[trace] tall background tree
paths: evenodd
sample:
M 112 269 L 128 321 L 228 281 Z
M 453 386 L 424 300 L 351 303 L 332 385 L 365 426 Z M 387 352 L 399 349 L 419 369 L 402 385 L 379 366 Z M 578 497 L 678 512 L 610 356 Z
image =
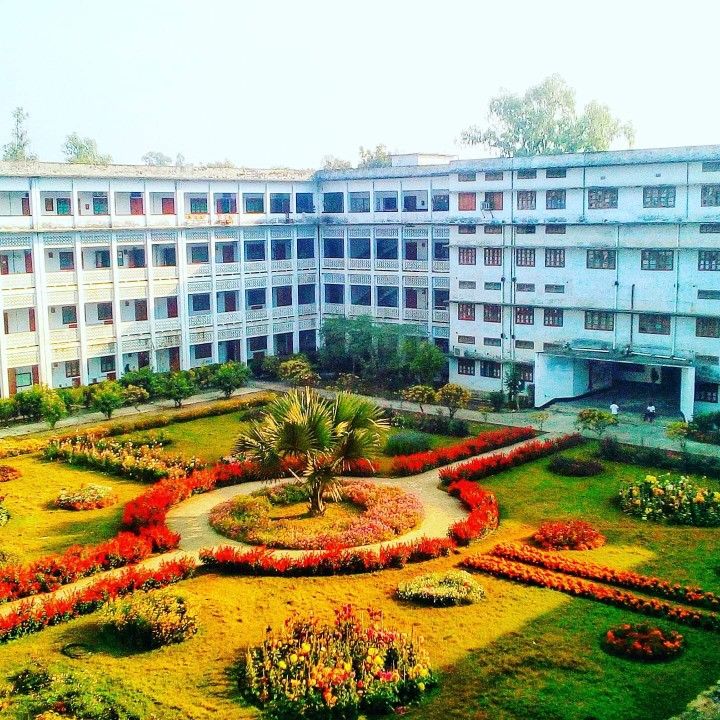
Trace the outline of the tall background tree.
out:
M 322 170 L 344 170 L 352 168 L 352 163 L 348 161 L 341 159 L 331 155 L 325 155 L 322 160 Z
M 391 156 L 386 146 L 382 144 L 378 144 L 374 150 L 360 146 L 359 151 L 360 160 L 358 164 L 358 168 L 373 168 L 386 167 L 391 165 Z
M 2 157 L 3 161 L 32 161 L 37 160 L 37 156 L 30 152 L 30 141 L 25 124 L 29 116 L 22 107 L 18 106 L 12 113 L 13 125 L 10 142 L 3 146 Z
M 577 113 L 575 91 L 556 73 L 539 84 L 529 88 L 524 95 L 504 93 L 492 98 L 489 104 L 488 127 L 471 126 L 462 132 L 461 141 L 469 145 L 482 145 L 497 150 L 505 157 L 608 150 L 615 140 L 624 138 L 630 148 L 633 144 L 634 132 L 631 123 L 625 123 L 613 116 L 608 107 L 595 101 L 588 103 L 582 113 Z
M 146 165 L 153 166 L 167 166 L 172 164 L 172 158 L 159 151 L 149 151 L 144 155 L 142 156 L 142 160 Z
M 82 137 L 77 133 L 73 133 L 68 135 L 63 146 L 63 152 L 68 163 L 85 164 L 106 165 L 112 162 L 112 157 L 108 154 L 103 154 L 99 152 L 96 141 L 89 137 Z

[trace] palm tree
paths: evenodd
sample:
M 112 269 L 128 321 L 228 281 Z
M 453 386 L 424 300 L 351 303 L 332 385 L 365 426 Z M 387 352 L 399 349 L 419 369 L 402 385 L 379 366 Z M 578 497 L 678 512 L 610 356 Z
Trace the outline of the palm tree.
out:
M 248 432 L 238 439 L 234 450 L 261 464 L 270 477 L 277 477 L 282 460 L 288 459 L 300 462 L 303 467 L 301 473 L 310 492 L 310 515 L 322 515 L 325 510 L 324 499 L 327 494 L 335 500 L 340 499 L 340 488 L 336 477 L 354 461 L 367 460 L 381 449 L 388 425 L 379 408 L 371 402 L 349 393 L 340 393 L 332 400 L 323 398 L 310 388 L 293 389 L 270 403 L 262 419 L 254 423 Z

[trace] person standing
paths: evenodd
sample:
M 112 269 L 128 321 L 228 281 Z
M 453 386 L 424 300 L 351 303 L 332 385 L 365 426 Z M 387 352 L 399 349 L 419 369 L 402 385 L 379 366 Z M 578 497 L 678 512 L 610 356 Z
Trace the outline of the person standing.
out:
M 614 401 L 613 401 L 610 406 L 610 411 L 611 415 L 617 419 L 619 414 L 619 409 L 620 411 L 619 405 Z
M 645 414 L 643 419 L 648 422 L 653 423 L 656 417 L 656 409 L 653 401 L 650 401 L 646 409 Z

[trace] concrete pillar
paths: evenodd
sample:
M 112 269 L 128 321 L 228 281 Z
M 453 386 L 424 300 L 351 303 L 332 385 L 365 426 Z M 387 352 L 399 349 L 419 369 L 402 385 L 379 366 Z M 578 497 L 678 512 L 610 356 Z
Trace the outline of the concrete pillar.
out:
M 686 422 L 692 422 L 694 415 L 695 380 L 696 372 L 695 367 L 681 367 L 680 380 L 680 410 L 683 415 Z

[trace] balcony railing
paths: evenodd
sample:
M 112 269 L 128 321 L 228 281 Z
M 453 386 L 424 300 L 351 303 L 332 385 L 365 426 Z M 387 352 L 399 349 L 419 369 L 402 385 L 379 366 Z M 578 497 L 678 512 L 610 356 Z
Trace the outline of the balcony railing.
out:
M 267 320 L 268 318 L 268 311 L 266 307 L 261 309 L 251 309 L 247 310 L 246 315 L 247 321 L 252 322 L 250 321 Z
M 376 318 L 391 319 L 399 319 L 399 309 L 396 307 L 377 307 L 375 312 Z
M 437 272 L 448 273 L 450 268 L 449 267 L 449 261 L 445 260 L 432 260 L 432 268 L 433 272 Z
M 428 271 L 428 264 L 427 260 L 403 260 L 403 269 L 407 271 Z
M 123 321 L 121 324 L 121 333 L 123 336 L 140 334 L 145 334 L 150 332 L 150 325 L 149 321 L 139 321 L 133 320 L 131 321 Z
M 38 344 L 38 339 L 37 332 L 33 331 L 29 331 L 25 332 L 21 332 L 11 333 L 5 336 L 8 349 L 12 349 L 22 347 L 34 346 Z
M 155 319 L 155 328 L 156 332 L 173 331 L 179 331 L 181 326 L 180 319 L 178 318 L 165 318 L 161 319 Z
M 304 259 L 297 259 L 297 270 L 309 270 L 317 268 L 317 258 L 306 258 Z
M 153 274 L 154 278 L 159 279 L 173 279 L 178 277 L 178 268 L 175 266 L 159 266 L 153 268 Z
M 293 317 L 294 313 L 294 309 L 292 305 L 286 306 L 273 308 L 272 315 L 273 319 L 276 319 Z
M 348 269 L 369 270 L 371 267 L 371 259 L 364 259 L 350 258 L 348 261 Z
M 403 309 L 403 319 L 408 320 L 414 320 L 418 321 L 427 320 L 429 315 L 428 310 L 424 309 L 408 308 Z
M 372 310 L 370 306 L 366 306 L 350 305 L 348 308 L 348 314 L 351 316 L 357 316 L 370 315 L 372 314 Z
M 395 259 L 375 259 L 375 270 L 399 270 L 399 260 Z
M 450 323 L 450 314 L 448 310 L 433 310 L 433 321 L 437 322 Z
M 293 269 L 293 261 L 290 259 L 284 259 L 280 260 L 271 260 L 271 271 L 288 271 Z
M 216 315 L 217 323 L 220 325 L 237 324 L 242 323 L 243 317 L 243 313 L 238 311 L 232 311 L 228 312 L 220 312 Z
M 310 304 L 302 304 L 298 306 L 298 315 L 315 315 L 317 312 L 317 303 L 312 303 Z
M 268 270 L 268 265 L 267 261 L 249 261 L 245 263 L 245 269 L 246 273 L 251 273 L 255 272 L 260 273 L 266 273 Z
M 207 276 L 211 275 L 210 264 L 208 263 L 200 263 L 198 264 L 189 264 L 187 267 L 187 273 L 188 277 Z
M 229 262 L 227 263 L 217 263 L 215 267 L 216 267 L 216 273 L 221 275 L 234 274 L 240 274 L 241 270 L 241 262 Z
M 338 315 L 345 315 L 345 304 L 325 303 L 323 307 L 323 311 L 325 314 Z
M 121 282 L 126 281 L 130 281 L 143 280 L 147 279 L 147 268 L 131 268 L 121 267 L 119 270 L 119 279 Z
M 47 286 L 74 285 L 77 283 L 77 275 L 75 271 L 58 271 L 56 272 L 48 272 L 45 276 L 45 282 Z
M 74 343 L 78 341 L 79 337 L 78 328 L 61 328 L 59 329 L 54 329 L 50 331 L 50 341 L 52 344 L 69 343 Z
M 322 258 L 322 267 L 330 269 L 344 269 L 345 265 L 345 258 Z
M 212 325 L 212 315 L 208 313 L 208 314 L 193 315 L 189 316 L 189 327 L 200 327 L 205 326 Z
M 10 274 L 2 276 L 1 284 L 3 289 L 29 288 L 35 286 L 35 277 L 34 273 L 18 273 L 16 274 Z
M 89 340 L 110 340 L 114 339 L 115 333 L 115 329 L 112 323 L 104 324 L 106 323 L 101 323 L 97 324 L 89 325 L 86 328 L 86 335 Z
M 101 268 L 99 269 L 95 269 L 83 271 L 82 276 L 83 280 L 87 284 L 104 283 L 108 283 L 112 282 L 112 272 L 110 268 Z

